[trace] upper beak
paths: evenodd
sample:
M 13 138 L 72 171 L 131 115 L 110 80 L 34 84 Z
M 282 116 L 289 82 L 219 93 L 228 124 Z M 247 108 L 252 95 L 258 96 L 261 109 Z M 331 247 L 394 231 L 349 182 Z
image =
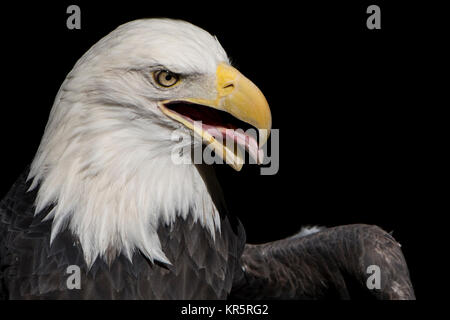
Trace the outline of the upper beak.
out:
M 216 70 L 216 90 L 217 94 L 215 99 L 191 98 L 182 99 L 182 100 L 193 103 L 207 106 L 227 112 L 236 118 L 249 124 L 258 129 L 259 141 L 257 148 L 256 158 L 258 162 L 263 162 L 260 158 L 262 153 L 261 148 L 266 142 L 269 136 L 271 127 L 271 113 L 267 101 L 259 88 L 237 70 L 231 66 L 225 63 L 220 63 Z M 229 148 L 215 139 L 210 133 L 189 121 L 160 104 L 161 110 L 167 115 L 182 123 L 202 137 L 203 140 L 211 144 L 215 151 L 229 164 L 235 169 L 239 171 L 242 167 L 243 163 L 243 156 L 234 148 Z

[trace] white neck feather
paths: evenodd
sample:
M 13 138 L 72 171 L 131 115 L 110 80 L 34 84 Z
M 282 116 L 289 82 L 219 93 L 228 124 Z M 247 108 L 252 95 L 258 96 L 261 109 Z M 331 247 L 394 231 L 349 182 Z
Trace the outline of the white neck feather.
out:
M 94 105 L 71 104 L 70 107 L 64 105 L 67 101 L 58 94 L 57 100 L 61 105 L 53 109 L 42 141 L 31 168 L 29 179 L 33 178 L 31 189 L 39 187 L 36 203 L 36 214 L 49 205 L 55 205 L 47 218 L 53 218 L 51 241 L 67 226 L 78 237 L 84 252 L 86 262 L 90 267 L 98 257 L 109 261 L 119 254 L 124 254 L 130 259 L 137 248 L 150 259 L 170 263 L 162 250 L 157 233 L 158 225 L 162 223 L 170 225 L 178 215 L 184 218 L 190 213 L 194 220 L 202 224 L 214 238 L 215 230 L 220 230 L 220 218 L 217 210 L 196 167 L 190 164 L 174 164 L 171 157 L 174 142 L 169 140 L 171 129 L 142 118 L 136 118 L 136 114 L 121 107 Z M 83 116 L 88 111 L 89 117 Z

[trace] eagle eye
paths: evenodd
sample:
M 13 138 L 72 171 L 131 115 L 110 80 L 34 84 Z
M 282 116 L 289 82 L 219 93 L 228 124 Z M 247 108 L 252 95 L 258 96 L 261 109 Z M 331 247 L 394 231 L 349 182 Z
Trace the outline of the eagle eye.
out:
M 178 75 L 167 70 L 158 70 L 153 73 L 153 75 L 155 82 L 159 85 L 163 87 L 171 87 L 178 83 L 179 79 L 179 75 Z

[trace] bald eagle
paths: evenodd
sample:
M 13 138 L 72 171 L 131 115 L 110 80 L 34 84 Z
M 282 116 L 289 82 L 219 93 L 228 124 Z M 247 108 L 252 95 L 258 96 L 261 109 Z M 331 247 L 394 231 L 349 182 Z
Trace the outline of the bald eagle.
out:
M 392 236 L 376 226 L 358 225 L 305 229 L 291 237 L 266 244 L 246 245 L 244 227 L 227 210 L 211 166 L 191 162 L 192 155 L 180 141 L 190 141 L 189 148 L 209 147 L 236 170 L 241 170 L 243 154 L 235 147 L 226 145 L 222 138 L 227 137 L 241 145 L 257 162 L 261 162 L 261 149 L 267 140 L 271 124 L 271 113 L 265 97 L 253 83 L 233 67 L 218 40 L 207 32 L 187 22 L 167 19 L 143 19 L 124 24 L 100 40 L 81 57 L 67 76 L 57 93 L 41 143 L 33 161 L 12 187 L 0 204 L 0 297 L 8 299 L 310 299 L 369 297 L 383 299 L 415 299 L 406 264 L 399 245 Z M 367 284 L 369 266 L 379 267 L 379 287 L 370 288 Z M 233 130 L 246 124 L 256 128 L 259 134 L 256 138 Z M 74 267 L 80 270 L 79 286 L 69 287 L 68 279 Z

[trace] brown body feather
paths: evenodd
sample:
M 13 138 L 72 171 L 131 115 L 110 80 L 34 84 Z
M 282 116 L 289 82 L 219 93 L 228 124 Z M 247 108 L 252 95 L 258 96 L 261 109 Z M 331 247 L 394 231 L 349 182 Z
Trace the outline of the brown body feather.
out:
M 303 237 L 293 237 L 261 245 L 245 245 L 245 232 L 239 222 L 224 215 L 221 220 L 221 232 L 216 232 L 215 241 L 206 230 L 188 216 L 186 220 L 179 218 L 171 226 L 161 225 L 158 232 L 163 250 L 173 264 L 167 265 L 149 262 L 140 252 L 135 252 L 131 263 L 122 254 L 108 265 L 99 258 L 89 271 L 84 261 L 81 247 L 76 238 L 67 230 L 59 234 L 50 247 L 51 221 L 41 222 L 47 211 L 34 216 L 35 191 L 27 192 L 29 184 L 24 173 L 1 202 L 0 209 L 0 297 L 7 299 L 223 299 L 227 298 L 264 299 L 348 299 L 372 298 L 383 299 L 415 299 L 406 263 L 399 245 L 392 236 L 375 226 L 361 225 L 349 225 L 326 229 Z M 367 268 L 370 264 L 380 266 L 381 289 L 367 289 L 366 282 L 368 277 Z M 66 282 L 69 276 L 66 268 L 71 265 L 78 265 L 81 270 L 81 289 L 68 289 Z M 209 183 L 210 193 L 218 187 Z

